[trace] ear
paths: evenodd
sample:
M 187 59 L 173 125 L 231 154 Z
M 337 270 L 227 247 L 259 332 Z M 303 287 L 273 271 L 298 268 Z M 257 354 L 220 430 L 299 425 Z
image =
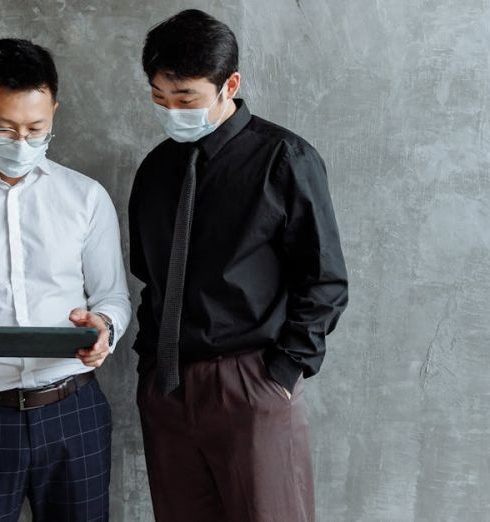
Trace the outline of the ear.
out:
M 227 87 L 226 93 L 228 98 L 233 98 L 236 94 L 239 89 L 241 80 L 241 76 L 240 73 L 236 72 L 229 77 Z
M 53 115 L 55 113 L 59 106 L 59 102 L 57 100 L 54 105 L 53 111 Z

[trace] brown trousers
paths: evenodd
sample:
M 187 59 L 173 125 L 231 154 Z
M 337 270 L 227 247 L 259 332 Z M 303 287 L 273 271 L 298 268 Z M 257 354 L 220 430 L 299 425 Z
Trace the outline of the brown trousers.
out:
M 298 379 L 290 400 L 283 388 L 268 376 L 262 357 L 263 349 L 186 364 L 182 369 L 181 386 L 167 397 L 160 396 L 155 385 L 155 366 L 139 377 L 137 400 L 142 424 L 146 461 L 156 522 L 314 522 L 314 495 L 308 424 L 305 413 L 303 376 Z

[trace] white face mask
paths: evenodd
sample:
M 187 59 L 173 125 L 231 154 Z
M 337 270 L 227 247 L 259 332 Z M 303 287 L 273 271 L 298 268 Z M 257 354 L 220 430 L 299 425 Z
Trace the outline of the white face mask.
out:
M 224 115 L 228 104 L 229 98 L 225 103 L 221 114 L 218 120 L 213 123 L 209 123 L 209 111 L 215 104 L 226 87 L 226 82 L 218 95 L 209 107 L 205 108 L 191 109 L 168 109 L 158 104 L 154 103 L 154 108 L 158 119 L 163 127 L 165 133 L 171 138 L 178 142 L 194 142 L 216 130 Z
M 31 146 L 24 140 L 16 140 L 5 144 L 0 144 L 0 172 L 6 176 L 12 178 L 19 178 L 31 172 L 41 161 L 45 157 L 49 142 L 36 147 Z

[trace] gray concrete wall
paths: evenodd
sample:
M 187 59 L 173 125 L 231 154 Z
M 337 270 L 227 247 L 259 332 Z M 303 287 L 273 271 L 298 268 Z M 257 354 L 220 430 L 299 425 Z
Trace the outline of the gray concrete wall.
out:
M 490 184 L 489 84 L 490 0 L 262 0 L 142 1 L 0 0 L 0 35 L 28 37 L 54 50 L 61 77 L 61 103 L 50 157 L 102 181 L 118 207 L 127 257 L 127 201 L 136 165 L 160 137 L 138 58 L 147 28 L 184 7 L 201 7 L 229 23 L 238 35 L 242 53 L 243 95 L 255 113 L 291 128 L 316 144 L 326 161 L 351 279 L 351 304 L 329 344 L 329 355 L 321 374 L 308 382 L 307 395 L 312 431 L 319 522 L 389 521 L 418 522 L 474 522 L 490 520 L 490 405 L 489 322 Z M 134 402 L 136 357 L 128 350 L 135 333 L 135 324 L 99 375 L 113 407 L 114 435 L 112 486 L 112 520 L 119 522 L 152 521 L 138 417 Z M 136 302 L 137 284 L 129 278 Z

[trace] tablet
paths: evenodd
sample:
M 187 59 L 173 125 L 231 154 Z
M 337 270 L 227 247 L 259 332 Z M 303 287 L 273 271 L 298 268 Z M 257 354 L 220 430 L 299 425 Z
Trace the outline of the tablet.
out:
M 95 328 L 75 327 L 16 327 L 0 327 L 0 357 L 31 357 L 54 358 L 74 358 L 79 348 L 89 348 L 96 342 L 98 335 Z

